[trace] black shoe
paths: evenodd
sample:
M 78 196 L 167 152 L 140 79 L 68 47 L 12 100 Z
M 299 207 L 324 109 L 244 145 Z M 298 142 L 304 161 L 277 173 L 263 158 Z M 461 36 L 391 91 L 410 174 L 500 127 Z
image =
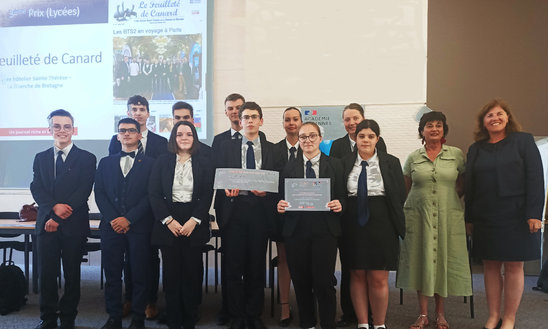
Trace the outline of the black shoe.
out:
M 75 329 L 75 321 L 73 320 L 61 320 L 60 327 L 60 329 Z
M 218 315 L 216 324 L 219 326 L 222 326 L 228 324 L 230 321 L 230 316 L 227 311 L 221 310 Z
M 239 319 L 233 319 L 229 328 L 230 329 L 244 329 L 246 328 L 245 323 L 243 320 Z
M 266 329 L 266 327 L 263 322 L 260 318 L 252 318 L 247 320 L 247 328 L 250 329 Z
M 502 325 L 502 320 L 501 318 L 497 324 L 493 329 L 500 329 Z M 483 327 L 483 329 L 488 329 L 490 328 Z
M 52 329 L 57 328 L 57 320 L 53 321 L 49 320 L 51 321 L 42 321 L 34 328 L 37 329 Z
M 280 319 L 279 322 L 279 326 L 284 328 L 289 326 L 293 318 L 293 315 L 291 309 L 290 310 L 289 317 L 284 319 Z
M 121 329 L 122 327 L 122 322 L 121 320 L 117 320 L 113 318 L 109 318 L 105 324 L 101 329 Z
M 144 320 L 142 320 L 132 319 L 132 320 L 128 329 L 145 329 Z
M 355 319 L 350 319 L 343 317 L 341 319 L 336 322 L 336 327 L 348 327 L 352 325 L 357 323 L 357 320 Z

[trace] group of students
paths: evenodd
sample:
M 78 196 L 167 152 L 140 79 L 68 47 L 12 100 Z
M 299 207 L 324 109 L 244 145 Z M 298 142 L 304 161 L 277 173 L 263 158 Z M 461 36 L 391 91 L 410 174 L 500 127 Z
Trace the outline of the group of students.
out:
M 111 140 L 108 157 L 103 158 L 95 171 L 96 157 L 72 144 L 74 120 L 66 110 L 54 110 L 48 117 L 55 146 L 36 155 L 31 193 L 39 206 L 37 221 L 41 321 L 37 328 L 56 328 L 58 317 L 62 328 L 73 328 L 79 299 L 81 254 L 89 229 L 87 200 L 95 182 L 95 199 L 102 216 L 100 227 L 103 264 L 106 278 L 105 301 L 108 317 L 103 329 L 122 328 L 122 273 L 130 278 L 132 319 L 129 329 L 144 328 L 146 305 L 154 302 L 159 276 L 158 247 L 162 254 L 167 326 L 172 329 L 194 328 L 198 319 L 203 272 L 201 248 L 209 239 L 209 211 L 214 194 L 213 179 L 216 167 L 273 170 L 280 172 L 280 192 L 217 190 L 213 202 L 222 240 L 222 278 L 223 302 L 218 324 L 230 323 L 230 329 L 264 329 L 261 317 L 264 305 L 265 257 L 268 239 L 276 241 L 278 247 L 281 306 L 280 326 L 289 326 L 292 316 L 288 301 L 290 279 L 294 286 L 301 329 L 319 326 L 330 329 L 357 323 L 358 328 L 384 328 L 388 302 L 388 272 L 398 270 L 396 286 L 418 291 L 420 312 L 411 329 L 419 329 L 429 325 L 427 296 L 436 296 L 436 328 L 450 328 L 444 316 L 443 299 L 449 295 L 466 296 L 471 294 L 465 235 L 465 213 L 459 199 L 465 190 L 467 231 L 474 236 L 474 254 L 483 260 L 489 313 L 485 328 L 512 328 L 523 288 L 523 260 L 539 258 L 541 217 L 544 198 L 542 164 L 531 134 L 522 133 L 507 105 L 497 100 L 486 105 L 478 116 L 476 142 L 471 146 L 466 167 L 462 150 L 444 144 L 449 127 L 442 112 L 429 112 L 420 119 L 418 131 L 424 145 L 409 156 L 402 171 L 399 159 L 387 153 L 377 122 L 365 119 L 362 106 L 351 102 L 342 113 L 347 135 L 333 142 L 329 157 L 321 152 L 322 130 L 314 122 L 302 122 L 301 112 L 292 106 L 282 113 L 286 138 L 273 145 L 260 130 L 263 123 L 262 107 L 234 93 L 225 99 L 225 111 L 232 128 L 215 136 L 212 148 L 200 142 L 193 121 L 192 105 L 180 101 L 172 106 L 174 127 L 168 140 L 147 130 L 148 100 L 137 95 L 128 99 L 128 117 L 118 121 L 118 133 Z M 285 178 L 330 178 L 330 200 L 326 206 L 330 211 L 290 212 L 283 193 Z M 336 321 L 335 265 L 338 248 L 341 260 L 341 319 Z M 65 292 L 58 301 L 56 278 L 60 259 L 64 268 Z M 500 311 L 504 293 L 504 314 Z

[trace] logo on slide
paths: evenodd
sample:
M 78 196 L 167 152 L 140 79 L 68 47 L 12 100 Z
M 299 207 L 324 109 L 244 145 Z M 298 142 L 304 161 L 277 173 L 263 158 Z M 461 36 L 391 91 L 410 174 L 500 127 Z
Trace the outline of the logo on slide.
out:
M 317 110 L 305 110 L 304 113 L 306 115 L 317 115 Z
M 118 22 L 125 21 L 134 17 L 137 17 L 137 14 L 134 9 L 135 9 L 135 5 L 133 5 L 131 9 L 127 8 L 124 8 L 124 4 L 122 1 L 122 4 L 117 6 L 116 12 L 114 13 L 113 18 L 117 20 Z

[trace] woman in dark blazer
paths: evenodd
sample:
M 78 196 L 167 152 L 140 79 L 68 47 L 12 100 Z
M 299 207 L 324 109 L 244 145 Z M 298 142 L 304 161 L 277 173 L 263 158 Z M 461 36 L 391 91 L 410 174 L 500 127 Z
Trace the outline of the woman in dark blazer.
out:
M 209 158 L 200 153 L 198 136 L 193 124 L 182 121 L 175 124 L 168 143 L 169 153 L 159 157 L 150 177 L 149 188 L 149 197 L 156 222 L 152 234 L 152 244 L 161 246 L 164 272 L 164 283 L 166 294 L 167 323 L 169 329 L 194 328 L 197 318 L 202 282 L 202 261 L 201 248 L 209 239 L 209 212 L 213 191 L 214 168 Z
M 542 226 L 542 215 L 545 198 L 543 180 L 543 169 L 540 154 L 532 135 L 523 132 L 511 112 L 507 104 L 499 100 L 493 100 L 484 106 L 477 118 L 476 142 L 469 147 L 467 159 L 465 181 L 465 217 L 468 233 L 473 232 L 473 254 L 483 260 L 485 288 L 489 310 L 489 315 L 484 328 L 513 328 L 524 287 L 524 261 L 540 259 L 540 230 Z M 500 273 L 504 266 L 504 276 Z
M 298 305 L 300 328 L 310 328 L 316 326 L 316 307 L 315 300 L 317 300 L 321 327 L 325 329 L 335 329 L 336 304 L 335 279 L 334 275 L 337 250 L 337 239 L 340 234 L 340 217 L 344 204 L 344 185 L 340 160 L 323 155 L 318 148 L 322 140 L 320 130 L 317 124 L 310 122 L 305 122 L 299 130 L 299 140 L 302 151 L 295 160 L 289 162 L 283 170 L 280 176 L 281 181 L 280 194 L 284 192 L 284 178 L 330 178 L 331 201 L 326 204 L 326 211 L 285 211 L 290 205 L 284 199 L 278 202 L 277 210 L 281 214 L 285 214 L 282 234 L 285 240 L 287 259 Z
M 343 158 L 344 174 L 348 199 L 342 221 L 342 244 L 343 256 L 350 269 L 350 287 L 352 300 L 359 325 L 373 327 L 385 328 L 384 324 L 388 305 L 388 271 L 397 269 L 399 252 L 399 237 L 405 237 L 405 220 L 403 210 L 406 194 L 402 169 L 398 158 L 376 149 L 380 133 L 379 125 L 373 120 L 364 120 L 356 127 L 356 151 Z M 368 306 L 370 304 L 374 323 L 368 323 Z

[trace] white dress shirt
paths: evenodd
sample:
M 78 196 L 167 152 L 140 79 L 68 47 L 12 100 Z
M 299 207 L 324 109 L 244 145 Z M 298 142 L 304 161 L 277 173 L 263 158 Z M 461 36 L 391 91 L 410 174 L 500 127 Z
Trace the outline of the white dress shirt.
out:
M 367 184 L 368 196 L 381 196 L 385 195 L 384 185 L 378 159 L 377 153 L 376 149 L 374 155 L 366 162 L 368 163 L 367 170 Z M 361 163 L 363 160 L 360 156 L 358 152 L 354 165 L 348 177 L 347 184 L 348 196 L 357 196 L 358 179 L 362 169 Z

